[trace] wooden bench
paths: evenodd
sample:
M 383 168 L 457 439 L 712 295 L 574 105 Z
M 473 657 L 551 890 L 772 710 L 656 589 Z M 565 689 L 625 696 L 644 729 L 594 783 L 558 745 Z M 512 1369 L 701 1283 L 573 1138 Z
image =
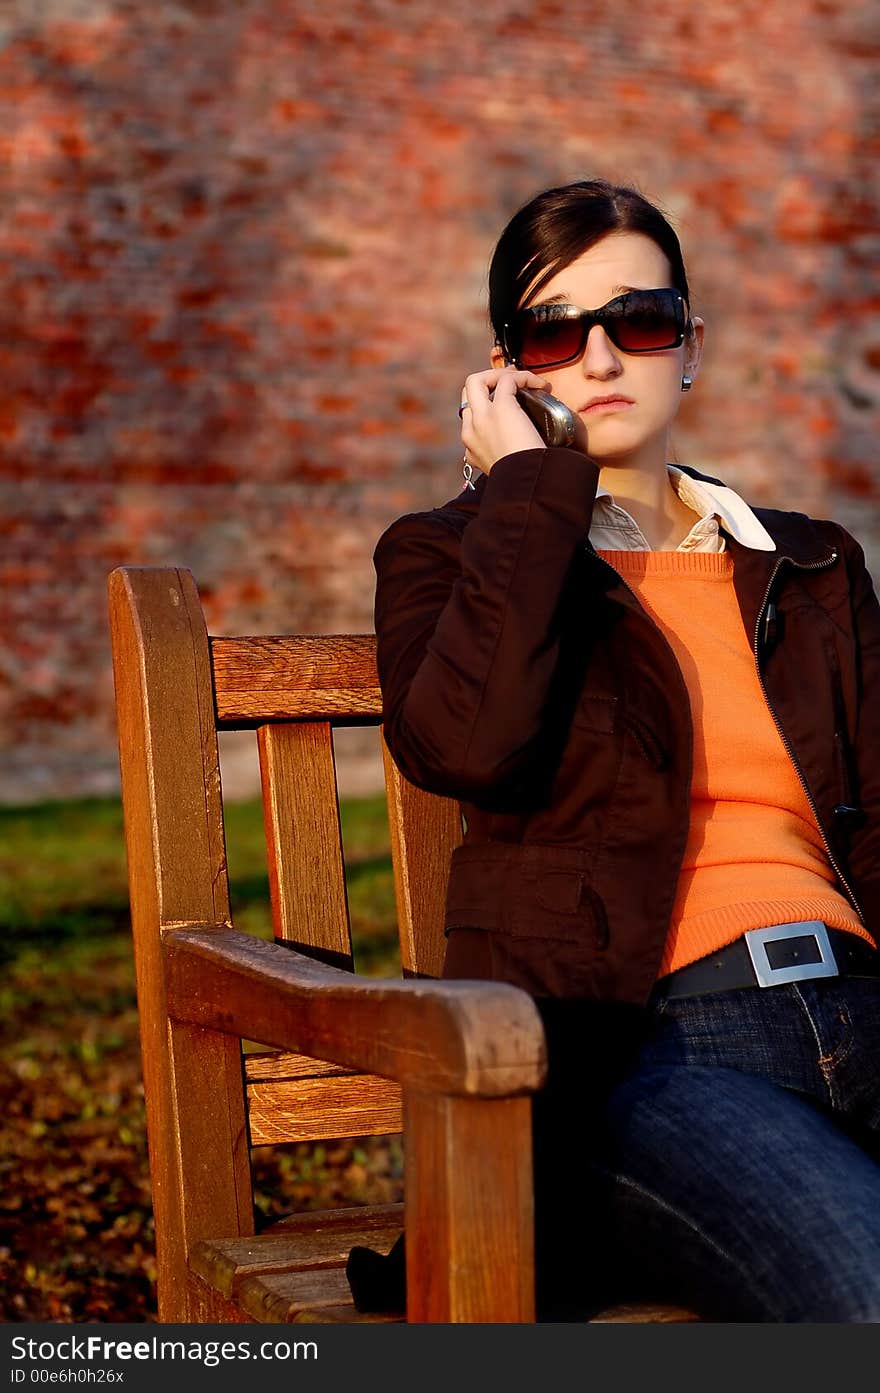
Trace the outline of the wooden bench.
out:
M 456 803 L 415 790 L 399 773 L 383 745 L 403 979 L 373 979 L 354 974 L 332 739 L 334 725 L 381 723 L 374 636 L 209 638 L 193 576 L 180 568 L 119 568 L 109 578 L 113 662 L 157 1253 L 160 1321 L 345 1321 L 401 1318 L 356 1312 L 345 1275 L 346 1257 L 355 1244 L 386 1252 L 405 1224 L 409 1322 L 528 1322 L 534 1320 L 531 1095 L 545 1080 L 545 1045 L 538 1012 L 528 994 L 501 983 L 440 982 L 446 867 L 462 832 Z M 291 1215 L 256 1235 L 250 1168 L 251 1146 L 386 1134 L 403 1130 L 405 1149 L 405 1206 L 359 1207 Z M 231 921 L 217 732 L 255 729 L 262 781 L 275 944 L 241 932 Z M 616 1308 L 598 1320 L 688 1320 L 692 1314 L 669 1309 Z M 263 1053 L 242 1052 L 242 1040 L 272 1047 Z

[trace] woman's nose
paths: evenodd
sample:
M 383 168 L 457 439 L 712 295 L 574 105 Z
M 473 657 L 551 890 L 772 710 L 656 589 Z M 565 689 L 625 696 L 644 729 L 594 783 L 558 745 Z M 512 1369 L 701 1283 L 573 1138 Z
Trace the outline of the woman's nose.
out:
M 621 363 L 607 334 L 601 325 L 595 324 L 589 331 L 582 360 L 582 369 L 585 376 L 593 376 L 605 378 L 617 375 L 621 370 Z

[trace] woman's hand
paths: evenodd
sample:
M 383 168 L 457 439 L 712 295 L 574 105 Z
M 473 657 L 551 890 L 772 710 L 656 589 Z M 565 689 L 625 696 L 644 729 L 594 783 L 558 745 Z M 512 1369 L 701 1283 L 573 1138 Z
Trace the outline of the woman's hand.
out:
M 498 368 L 471 375 L 466 379 L 460 402 L 468 404 L 461 412 L 461 436 L 468 462 L 488 475 L 497 460 L 510 453 L 544 446 L 545 442 L 532 422 L 516 401 L 515 392 L 524 387 L 548 390 L 547 380 L 529 371 L 512 368 Z
M 546 446 L 536 427 L 516 400 L 516 392 L 523 387 L 549 391 L 549 380 L 527 370 L 505 367 L 490 370 L 469 376 L 462 391 L 460 413 L 462 420 L 461 436 L 466 452 L 466 461 L 488 475 L 499 457 L 520 450 Z M 587 455 L 587 434 L 584 420 L 575 414 L 575 436 L 572 447 Z

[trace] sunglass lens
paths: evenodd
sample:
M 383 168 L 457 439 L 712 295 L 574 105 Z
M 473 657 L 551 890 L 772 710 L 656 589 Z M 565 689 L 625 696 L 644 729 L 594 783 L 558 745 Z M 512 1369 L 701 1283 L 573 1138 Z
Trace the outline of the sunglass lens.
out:
M 682 315 L 679 307 L 680 303 L 671 292 L 661 292 L 653 295 L 630 294 L 624 298 L 624 309 L 620 317 L 616 317 L 610 327 L 615 342 L 623 351 L 640 352 L 656 351 L 676 346 L 680 341 Z
M 581 348 L 582 326 L 578 319 L 556 319 L 540 320 L 525 314 L 519 321 L 520 341 L 516 357 L 522 367 L 539 367 L 544 365 L 561 363 L 577 356 Z

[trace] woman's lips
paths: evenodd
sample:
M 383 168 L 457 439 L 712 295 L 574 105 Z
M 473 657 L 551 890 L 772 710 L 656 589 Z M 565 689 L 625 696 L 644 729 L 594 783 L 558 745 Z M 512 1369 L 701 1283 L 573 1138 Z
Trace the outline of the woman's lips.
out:
M 593 397 L 579 412 L 582 416 L 599 414 L 622 410 L 635 404 L 633 400 L 622 396 Z

